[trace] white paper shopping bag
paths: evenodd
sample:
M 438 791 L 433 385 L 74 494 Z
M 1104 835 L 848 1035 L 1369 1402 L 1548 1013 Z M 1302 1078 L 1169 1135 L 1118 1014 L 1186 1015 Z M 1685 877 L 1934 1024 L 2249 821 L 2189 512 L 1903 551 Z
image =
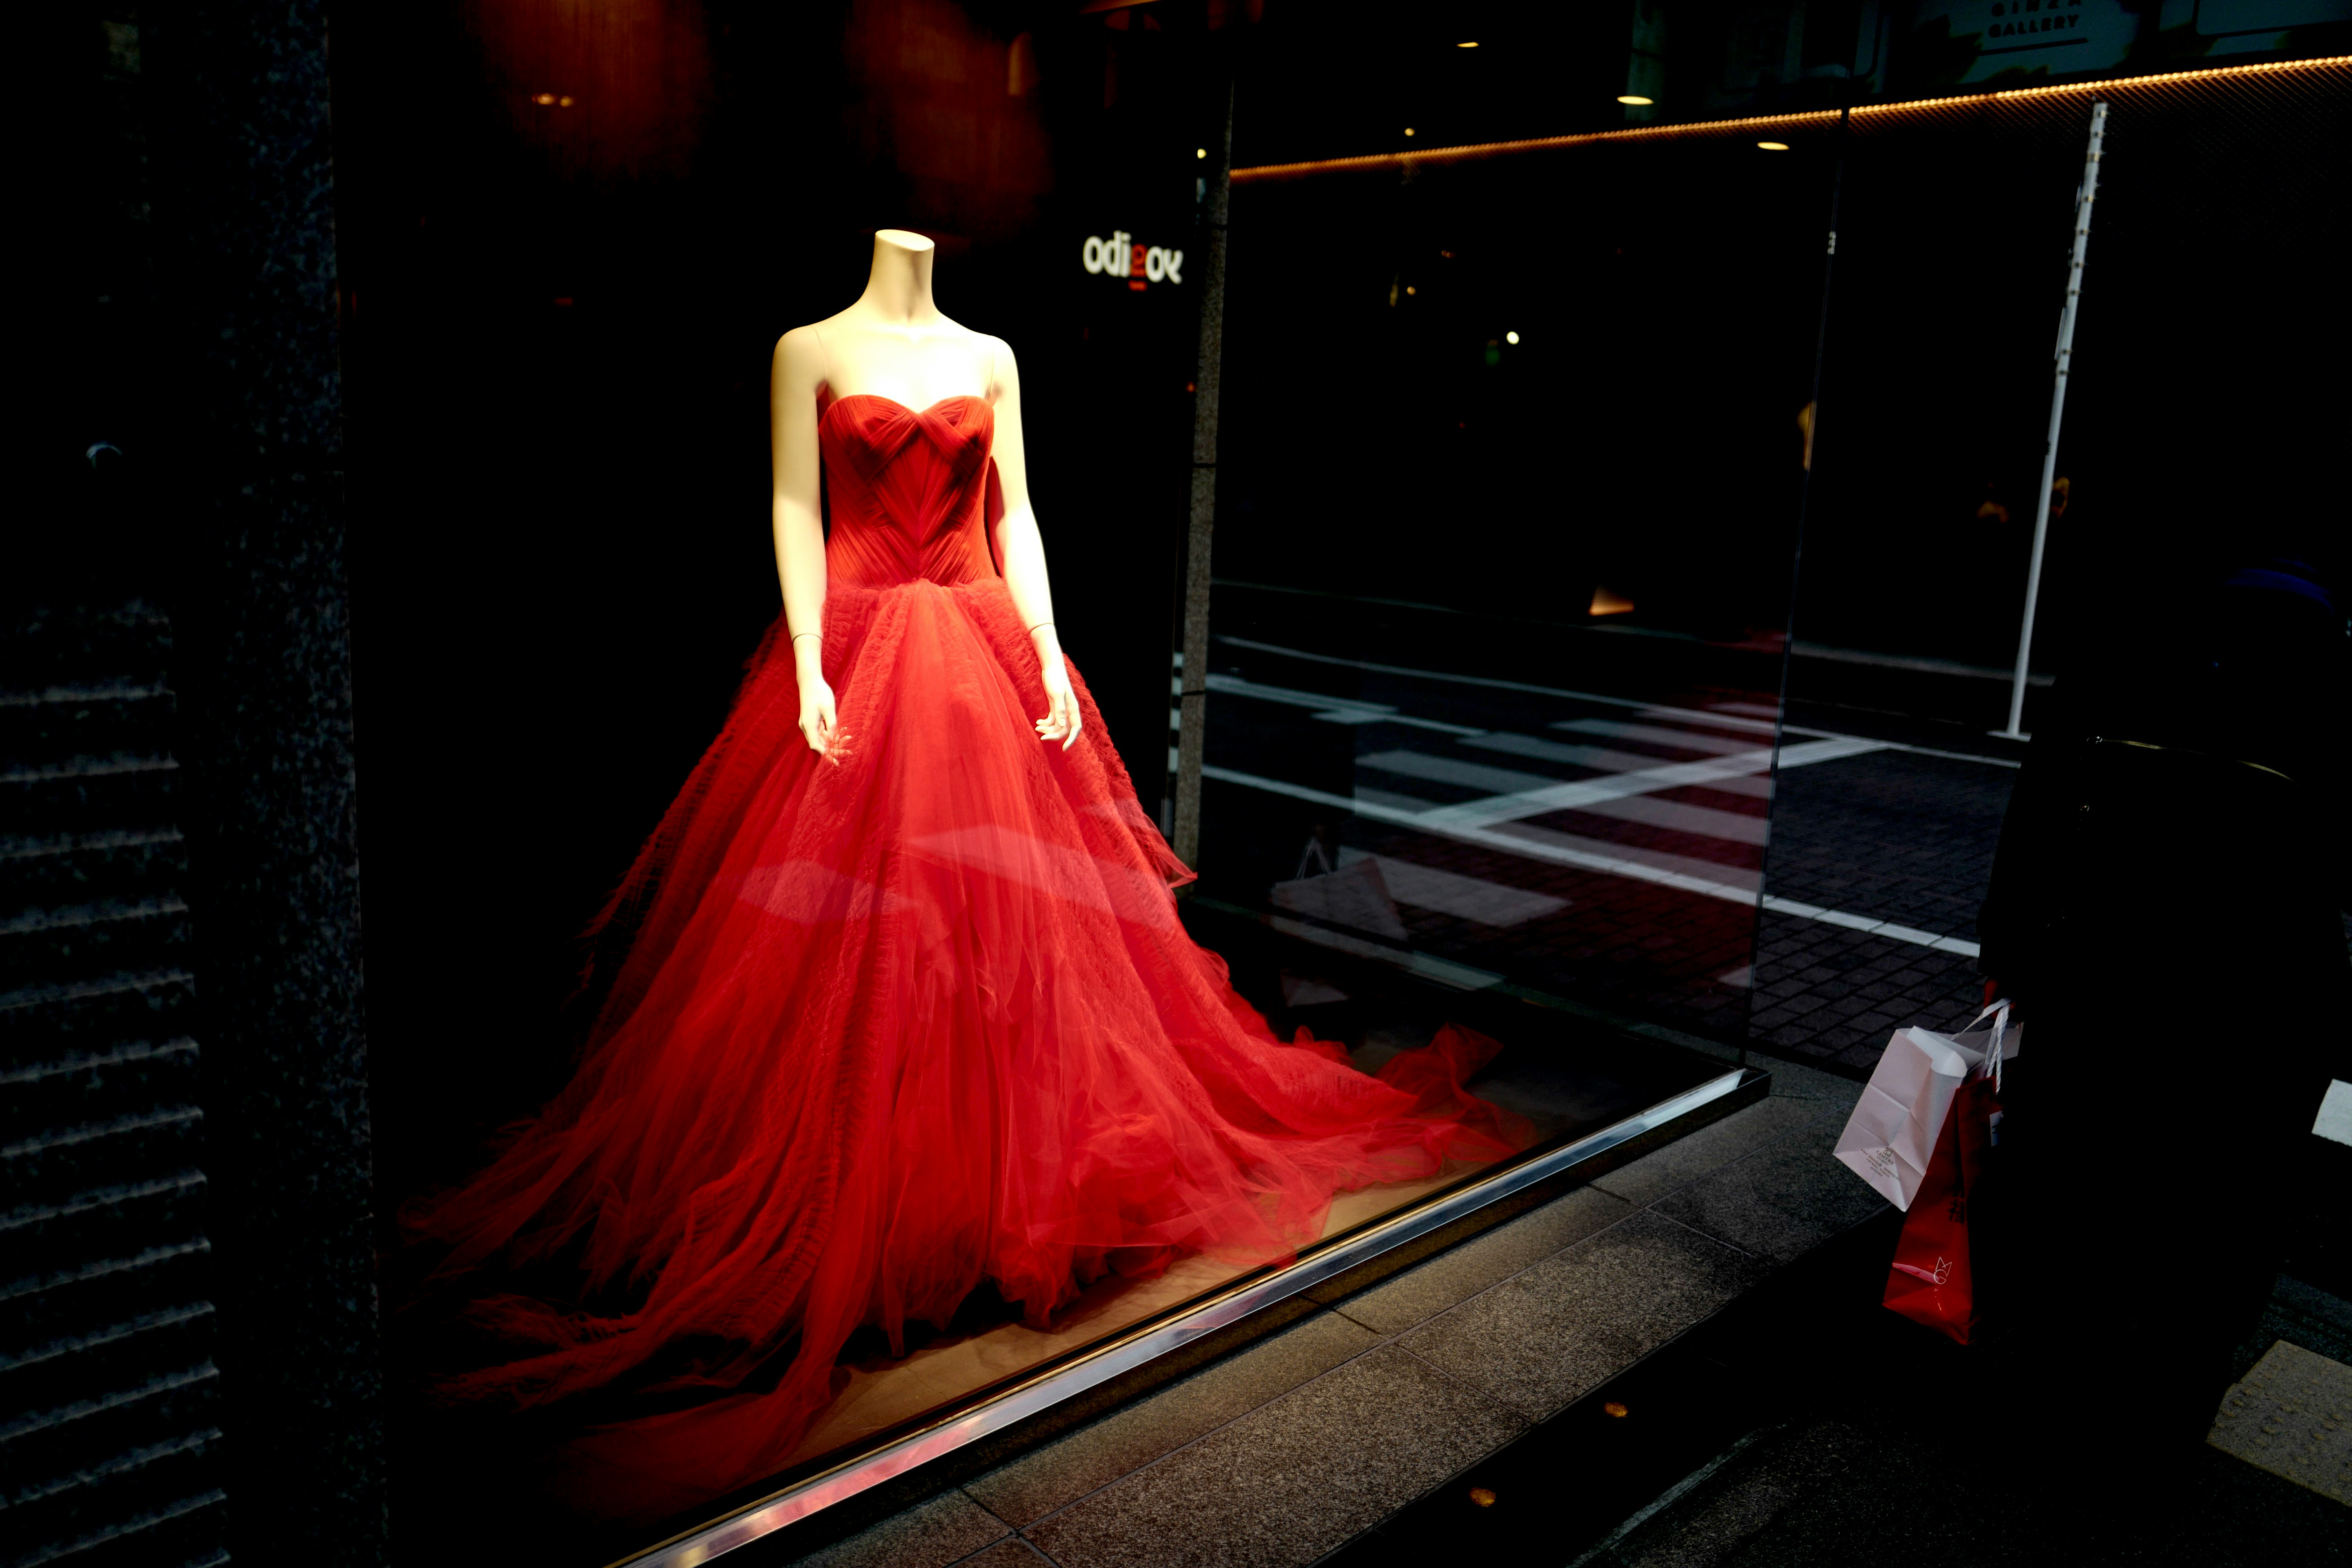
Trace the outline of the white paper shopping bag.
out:
M 2009 1005 L 2005 1000 L 1993 1005 L 1965 1030 L 1948 1035 L 1914 1026 L 1895 1031 L 1835 1147 L 1834 1155 L 1899 1208 L 1907 1210 L 1920 1185 L 1955 1094 L 1969 1074 L 1986 1064 L 1999 1040 L 2001 1059 L 2015 1056 L 2014 1030 L 2007 1026 Z

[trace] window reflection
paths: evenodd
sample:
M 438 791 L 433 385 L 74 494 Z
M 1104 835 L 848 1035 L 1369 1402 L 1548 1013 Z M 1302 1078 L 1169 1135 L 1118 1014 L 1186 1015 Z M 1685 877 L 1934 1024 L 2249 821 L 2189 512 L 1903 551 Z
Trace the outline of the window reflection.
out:
M 1236 268 L 1229 395 L 1249 410 L 1234 423 L 1223 483 L 1205 797 L 1204 893 L 1309 941 L 1444 960 L 1469 984 L 1535 986 L 1738 1034 L 1766 838 L 1790 562 L 1804 458 L 1783 433 L 1810 398 L 1831 163 L 1822 148 L 1766 160 L 1732 134 L 1709 144 L 1596 147 L 1377 175 L 1338 171 L 1241 188 L 1236 220 L 1272 256 L 1324 235 L 1381 236 L 1314 274 Z M 1321 364 L 1320 384 L 1380 388 L 1376 396 L 1301 395 L 1285 378 L 1299 363 Z M 1785 767 L 1845 754 L 1857 742 L 1815 736 L 1781 756 Z

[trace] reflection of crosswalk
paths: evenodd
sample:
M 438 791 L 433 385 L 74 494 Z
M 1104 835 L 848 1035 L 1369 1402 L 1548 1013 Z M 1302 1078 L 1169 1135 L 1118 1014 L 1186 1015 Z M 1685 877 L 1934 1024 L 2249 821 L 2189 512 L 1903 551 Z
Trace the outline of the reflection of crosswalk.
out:
M 1397 858 L 1343 847 L 1332 872 L 1278 882 L 1271 891 L 1274 905 L 1319 922 L 1370 932 L 1396 943 L 1410 938 L 1397 913 L 1400 906 L 1408 906 L 1498 929 L 1518 925 L 1569 907 L 1567 900 Z
M 1372 856 L 1353 848 L 1342 848 L 1339 859 L 1343 868 L 1368 858 L 1377 863 L 1386 887 L 1398 902 L 1496 927 L 1509 927 L 1565 909 L 1569 900 L 1388 856 Z
M 1581 719 L 1554 722 L 1549 728 L 1565 731 L 1655 742 L 1681 750 L 1714 753 L 1736 753 L 1754 749 L 1754 739 L 1736 739 L 1684 728 L 1672 728 L 1653 724 L 1636 724 L 1600 719 Z
M 1418 779 L 1492 792 L 1490 798 L 1507 798 L 1551 788 L 1558 781 L 1549 777 L 1415 751 L 1386 751 L 1358 758 L 1358 766 Z M 1439 809 L 1433 802 L 1430 809 Z
M 1643 795 L 1593 802 L 1580 808 L 1590 813 L 1682 833 L 1763 847 L 1766 841 L 1767 821 L 1762 817 L 1682 802 L 1664 801 Z
M 1481 733 L 1476 729 L 1403 715 L 1391 706 L 1344 700 L 1252 682 L 1235 677 L 1213 673 L 1206 678 L 1207 688 L 1213 691 L 1315 710 L 1314 717 L 1326 721 L 1353 723 L 1382 721 L 1466 736 Z
M 1608 772 L 1599 778 L 1563 782 L 1539 782 L 1538 785 L 1444 809 L 1444 821 L 1490 824 L 1560 811 L 1587 809 L 1591 804 L 1694 786 L 1716 787 L 1726 780 L 1759 778 L 1772 769 L 1774 753 L 1768 749 L 1745 749 L 1732 755 L 1685 763 L 1662 763 L 1654 757 L 1626 757 L 1626 761 L 1652 764 Z M 1874 742 L 1842 739 L 1782 747 L 1780 765 L 1787 769 L 1881 749 Z
M 1491 733 L 1464 740 L 1463 744 L 1507 754 L 1593 769 L 1604 774 L 1622 775 L 1639 783 L 1658 760 L 1653 756 L 1565 743 L 1517 733 Z M 1696 773 L 1688 782 L 1704 782 L 1710 789 L 1762 799 L 1769 797 L 1769 782 L 1760 776 L 1716 769 L 1711 775 Z M 1633 793 L 1647 793 L 1638 787 Z
M 1211 675 L 1207 685 L 1216 694 L 1300 708 L 1328 722 L 1398 724 L 1427 734 L 1420 742 L 1370 752 L 1357 759 L 1357 769 L 1411 786 L 1403 791 L 1360 781 L 1348 796 L 1279 778 L 1213 765 L 1202 770 L 1205 778 L 1342 809 L 1366 818 L 1544 863 L 1595 871 L 1751 906 L 1759 900 L 1765 818 L 1697 801 L 1657 797 L 1692 788 L 1757 799 L 1769 797 L 1775 728 L 1750 704 L 1727 704 L 1727 712 L 1685 709 L 1507 681 L 1370 665 L 1234 638 L 1220 641 L 1318 662 L 1559 698 L 1628 713 L 1624 718 L 1582 715 L 1544 723 L 1552 733 L 1620 742 L 1615 746 L 1441 722 L 1402 713 L 1395 706 L 1274 687 L 1225 675 Z M 1379 857 L 1381 877 L 1398 901 L 1502 926 L 1538 916 L 1521 906 L 1497 895 L 1549 898 L 1472 877 L 1456 886 L 1428 879 L 1455 876 L 1391 856 Z M 1766 894 L 1764 908 L 1973 957 L 1975 942 Z M 1778 768 L 1805 766 L 1885 750 L 1884 742 L 1812 731 L 1817 737 L 1780 747 Z M 1528 819 L 1571 812 L 1619 823 L 1647 842 L 1621 841 L 1601 824 L 1586 833 Z M 1587 776 L 1570 778 L 1501 763 L 1577 769 Z M 1435 801 L 1412 791 L 1433 785 L 1455 798 Z M 1671 846 L 1687 839 L 1689 854 Z

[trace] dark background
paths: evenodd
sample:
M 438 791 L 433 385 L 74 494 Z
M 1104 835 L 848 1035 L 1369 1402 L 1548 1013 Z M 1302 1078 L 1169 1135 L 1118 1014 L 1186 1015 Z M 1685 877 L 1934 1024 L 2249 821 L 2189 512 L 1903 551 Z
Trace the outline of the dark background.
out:
M 1786 568 L 1800 507 L 1798 411 L 1811 395 L 1832 184 L 1839 233 L 1819 369 L 1822 405 L 1794 631 L 1801 643 L 2005 673 L 2015 654 L 2051 396 L 2053 357 L 2093 96 L 2072 93 L 1959 100 L 1859 114 L 1845 131 L 1816 122 L 1238 186 L 1218 575 L 1579 625 L 1596 583 L 1636 603 L 1612 628 L 1753 642 L 1783 626 Z M 2347 328 L 2339 278 L 2352 171 L 2336 133 L 2352 72 L 2332 65 L 2263 76 L 2161 79 L 2105 89 L 2110 112 L 2057 472 L 2068 484 L 2050 534 L 2034 668 L 2061 673 L 2084 647 L 2152 644 L 2181 635 L 2218 574 L 2266 555 L 2299 556 L 2341 585 L 2348 564 L 2339 477 Z M 1432 36 L 1396 46 L 1430 68 L 1419 92 L 1363 67 L 1388 125 L 1358 111 L 1350 153 L 1425 147 L 1428 122 L 1463 121 L 1444 142 L 1606 128 L 1591 91 L 1540 125 L 1514 89 L 1526 66 L 1517 47 L 1458 51 Z M 1245 89 L 1236 162 L 1335 154 L 1292 97 L 1260 117 Z M 1996 679 L 1916 692 L 1916 716 L 1987 728 L 2005 714 L 2006 685 Z M 1850 669 L 1797 660 L 1794 694 L 1838 702 Z M 1815 108 L 1833 78 L 1811 77 L 1734 108 Z M 1262 59 L 1297 56 L 1297 34 L 1268 23 Z M 1587 656 L 1563 638 L 1549 679 L 1564 680 Z
M 2348 342 L 2340 268 L 2352 172 L 2339 134 L 2352 70 L 2337 67 L 2274 77 L 2170 80 L 2114 88 L 2090 236 L 2057 473 L 2071 481 L 2065 512 L 2052 523 L 2034 665 L 2060 675 L 2095 647 L 2152 647 L 2184 636 L 2223 572 L 2270 554 L 2300 555 L 2345 588 L 2346 512 L 2339 468 L 2347 405 L 2338 374 Z M 1800 638 L 2006 668 L 2013 660 L 2050 402 L 2053 361 L 2092 94 L 1901 111 L 1855 121 L 1830 323 L 1817 475 L 1798 616 Z
M 1476 613 L 1583 621 L 1598 584 L 1635 602 L 1644 621 L 1737 639 L 1782 624 L 1803 454 L 1797 416 L 1811 397 L 1834 146 L 1819 134 L 1771 153 L 1746 139 L 1592 147 L 1444 167 L 1246 185 L 1237 192 L 1218 575 L 1444 604 Z M 1563 644 L 1555 668 L 1517 677 L 1561 680 L 1580 657 Z
M 1184 502 L 1199 269 L 1139 292 L 1082 269 L 1082 240 L 1118 229 L 1196 255 L 1196 184 L 1222 122 L 1210 14 L 1198 6 L 1073 17 L 1064 7 L 662 3 L 589 11 L 529 1 L 363 10 L 335 37 L 354 520 L 354 639 L 361 747 L 369 781 L 369 995 L 383 1191 L 403 1194 L 464 1164 L 486 1124 L 520 1111 L 554 1085 L 571 1045 L 558 1010 L 579 957 L 571 945 L 720 723 L 744 663 L 779 605 L 769 521 L 767 364 L 782 331 L 845 307 L 863 287 L 876 226 L 911 226 L 938 239 L 936 296 L 950 316 L 1010 341 L 1021 357 L 1032 475 L 1066 647 L 1095 689 L 1146 801 L 1159 803 L 1172 583 Z

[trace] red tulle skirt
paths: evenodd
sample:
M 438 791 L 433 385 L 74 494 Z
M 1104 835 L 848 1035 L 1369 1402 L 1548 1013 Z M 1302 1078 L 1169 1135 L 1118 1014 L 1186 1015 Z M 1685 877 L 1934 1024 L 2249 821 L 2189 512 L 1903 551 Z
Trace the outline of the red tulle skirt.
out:
M 1171 888 L 1189 876 L 1146 816 L 1081 682 L 1082 737 L 1067 752 L 1034 736 L 1043 701 L 1037 658 L 1000 580 L 833 589 L 824 642 L 845 742 L 822 760 L 799 737 L 797 681 L 780 625 L 761 647 L 729 721 L 633 868 L 606 919 L 627 941 L 575 1079 L 480 1174 L 406 1214 L 413 1235 L 441 1248 L 440 1274 L 554 1261 L 578 1281 L 566 1300 L 509 1291 L 479 1297 L 468 1315 L 513 1350 L 512 1359 L 447 1377 L 448 1397 L 529 1406 L 615 1385 L 668 1396 L 707 1389 L 707 1405 L 608 1426 L 591 1442 L 612 1465 L 671 1472 L 709 1496 L 772 1471 L 826 1404 L 835 1359 L 853 1331 L 872 1325 L 898 1348 L 908 1320 L 941 1324 L 985 1281 L 1039 1323 L 1107 1271 L 1145 1275 L 1190 1252 L 1249 1265 L 1281 1259 L 1318 1237 L 1335 1192 L 1433 1174 L 1446 1159 L 1494 1160 L 1526 1143 L 1527 1131 L 1462 1088 L 1494 1044 L 1454 1028 L 1369 1078 L 1334 1044 L 1278 1041 L 1179 922 Z

